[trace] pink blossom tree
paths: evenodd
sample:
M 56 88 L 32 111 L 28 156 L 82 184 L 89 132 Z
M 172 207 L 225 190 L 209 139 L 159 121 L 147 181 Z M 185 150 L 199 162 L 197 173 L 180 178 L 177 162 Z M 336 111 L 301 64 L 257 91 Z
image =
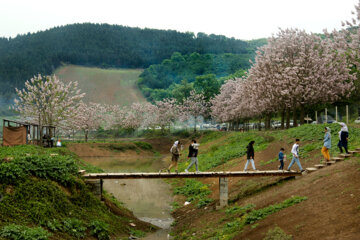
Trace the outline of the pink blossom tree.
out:
M 191 91 L 190 96 L 183 100 L 183 102 L 181 106 L 180 107 L 181 115 L 180 117 L 184 120 L 189 120 L 192 116 L 194 119 L 194 132 L 196 132 L 197 120 L 198 120 L 200 116 L 205 116 L 205 117 L 209 115 L 210 107 L 210 103 L 206 101 L 206 100 L 205 96 L 201 93 L 196 93 L 195 91 Z
M 157 108 L 157 118 L 156 122 L 159 127 L 161 127 L 161 128 L 163 132 L 168 125 L 169 128 L 169 132 L 170 130 L 170 125 L 176 121 L 179 117 L 180 111 L 179 107 L 174 99 L 164 99 L 161 101 L 157 101 L 155 104 Z
M 43 76 L 39 75 L 34 77 L 29 81 L 25 81 L 25 88 L 21 90 L 16 89 L 18 97 L 15 100 L 15 105 L 12 107 L 19 112 L 23 118 L 29 118 L 33 121 L 38 121 L 39 125 L 49 125 L 58 126 L 73 118 L 76 114 L 82 98 L 84 97 L 85 93 L 80 93 L 80 89 L 77 88 L 78 84 L 77 82 L 70 82 L 66 84 L 54 75 L 50 76 Z
M 105 120 L 106 107 L 100 104 L 96 103 L 91 103 L 87 104 L 83 102 L 81 102 L 78 107 L 76 116 L 70 121 L 69 121 L 68 125 L 72 125 L 76 127 L 75 128 L 84 132 L 85 140 L 86 143 L 87 141 L 89 132 L 92 131 L 97 130 Z

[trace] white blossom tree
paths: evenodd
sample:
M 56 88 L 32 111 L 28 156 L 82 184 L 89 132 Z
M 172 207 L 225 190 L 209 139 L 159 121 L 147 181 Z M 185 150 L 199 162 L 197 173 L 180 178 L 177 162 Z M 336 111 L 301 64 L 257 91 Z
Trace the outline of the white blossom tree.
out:
M 81 102 L 78 107 L 76 116 L 68 122 L 69 127 L 70 126 L 74 126 L 76 130 L 77 129 L 83 131 L 85 136 L 85 142 L 87 142 L 89 132 L 92 131 L 96 130 L 101 126 L 105 119 L 106 113 L 106 107 L 100 104 L 96 103 L 91 103 L 87 104 L 83 102 Z
M 205 96 L 201 93 L 196 93 L 195 91 L 191 91 L 190 96 L 183 100 L 183 102 L 180 107 L 181 114 L 180 118 L 184 120 L 189 120 L 192 116 L 194 119 L 194 132 L 196 132 L 197 121 L 201 115 L 205 117 L 208 116 L 210 109 L 210 103 L 206 101 L 206 100 Z
M 29 118 L 33 121 L 43 125 L 47 125 L 58 126 L 76 115 L 81 99 L 84 97 L 85 93 L 80 93 L 80 89 L 77 88 L 78 84 L 77 82 L 70 82 L 66 84 L 54 75 L 48 76 L 43 76 L 39 75 L 34 77 L 29 81 L 25 81 L 25 88 L 21 90 L 16 89 L 18 97 L 15 100 L 15 105 L 12 107 L 19 112 L 23 118 Z

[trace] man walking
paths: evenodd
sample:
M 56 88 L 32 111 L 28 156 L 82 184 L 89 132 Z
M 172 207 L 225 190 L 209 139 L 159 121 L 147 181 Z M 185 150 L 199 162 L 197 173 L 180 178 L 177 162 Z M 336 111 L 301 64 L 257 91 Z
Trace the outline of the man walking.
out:
M 187 168 L 186 167 L 185 172 L 189 172 L 188 171 L 195 163 L 196 171 L 197 172 L 199 172 L 198 167 L 198 159 L 197 157 L 199 144 L 197 143 L 195 139 L 194 138 L 189 146 L 189 151 L 188 158 L 190 158 L 191 162 Z
M 290 169 L 295 162 L 296 162 L 301 172 L 305 171 L 302 167 L 300 162 L 299 159 L 299 146 L 300 140 L 298 139 L 296 139 L 296 141 L 292 148 L 291 152 L 293 155 L 293 157 L 291 162 L 289 166 L 288 167 L 287 171 L 290 171 Z

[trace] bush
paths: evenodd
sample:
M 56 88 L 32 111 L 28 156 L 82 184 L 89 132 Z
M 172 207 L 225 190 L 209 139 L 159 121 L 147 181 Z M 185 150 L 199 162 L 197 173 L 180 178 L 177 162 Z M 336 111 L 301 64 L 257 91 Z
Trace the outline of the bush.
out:
M 63 221 L 63 230 L 68 233 L 68 234 L 77 238 L 84 238 L 85 236 L 85 234 L 86 228 L 81 220 L 74 218 L 68 218 Z
M 153 147 L 150 143 L 139 141 L 133 143 L 135 144 L 135 145 L 140 148 L 144 150 L 152 150 L 153 148 Z
M 211 193 L 211 191 L 208 186 L 208 185 L 202 183 L 202 182 L 190 179 L 186 179 L 184 186 L 180 187 L 176 187 L 174 190 L 174 194 L 181 194 L 187 197 L 187 201 L 192 202 L 194 201 L 197 202 L 197 207 L 200 208 L 212 202 L 213 200 L 207 197 Z
M 91 235 L 96 237 L 97 239 L 102 240 L 106 240 L 110 239 L 109 234 L 109 225 L 102 221 L 95 220 L 90 223 L 89 227 L 91 231 L 90 232 Z
M 52 235 L 41 227 L 31 228 L 25 226 L 13 224 L 11 224 L 2 228 L 1 233 L 0 231 L 0 236 L 7 239 L 16 240 L 46 240 Z
M 74 181 L 73 176 L 76 175 L 78 168 L 75 161 L 72 157 L 64 156 L 47 156 L 43 155 L 41 156 L 30 156 L 20 157 L 15 159 L 8 163 L 5 162 L 0 164 L 0 182 L 8 184 L 14 184 L 17 180 L 22 180 L 26 177 L 31 175 L 39 177 L 56 181 L 66 185 Z
M 291 240 L 293 239 L 292 235 L 289 235 L 284 232 L 280 227 L 275 227 L 274 229 L 270 229 L 267 233 L 266 237 L 262 240 Z

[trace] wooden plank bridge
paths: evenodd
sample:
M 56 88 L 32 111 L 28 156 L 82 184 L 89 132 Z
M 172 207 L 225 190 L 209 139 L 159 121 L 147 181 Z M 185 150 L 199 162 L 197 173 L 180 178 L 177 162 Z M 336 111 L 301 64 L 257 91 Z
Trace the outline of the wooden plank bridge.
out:
M 101 197 L 102 194 L 103 182 L 104 179 L 150 179 L 185 178 L 219 178 L 219 196 L 220 204 L 217 208 L 221 208 L 228 205 L 228 177 L 273 177 L 275 176 L 288 178 L 291 177 L 300 176 L 303 174 L 300 172 L 290 171 L 274 170 L 268 171 L 231 171 L 209 172 L 196 172 L 166 173 L 162 173 L 150 172 L 146 173 L 142 172 L 138 173 L 92 173 L 86 174 L 83 172 L 83 177 L 88 180 L 86 181 L 95 187 L 94 191 Z

